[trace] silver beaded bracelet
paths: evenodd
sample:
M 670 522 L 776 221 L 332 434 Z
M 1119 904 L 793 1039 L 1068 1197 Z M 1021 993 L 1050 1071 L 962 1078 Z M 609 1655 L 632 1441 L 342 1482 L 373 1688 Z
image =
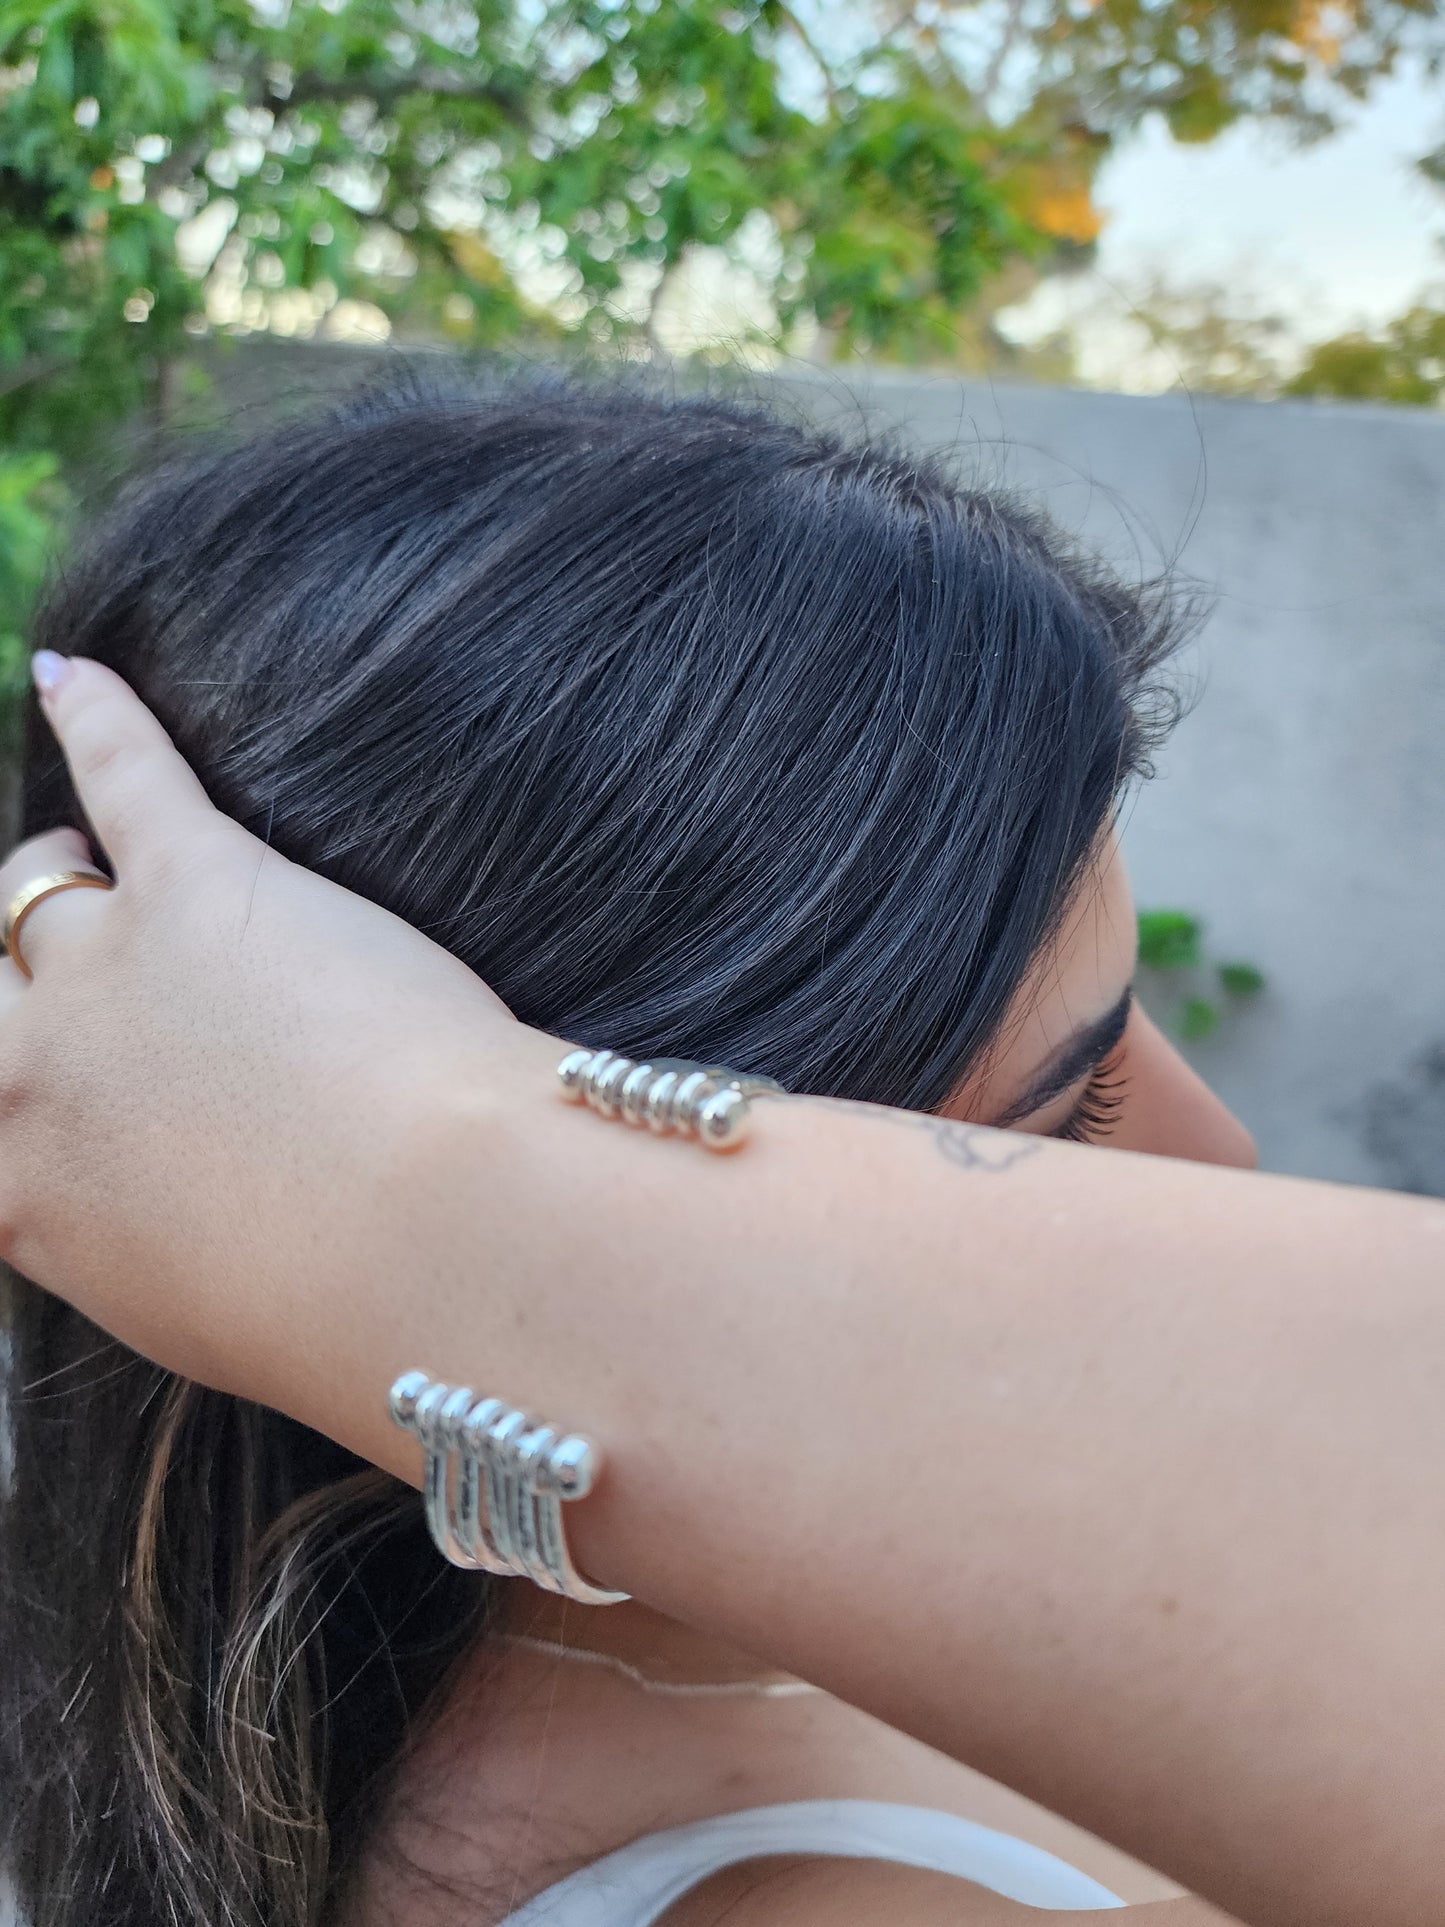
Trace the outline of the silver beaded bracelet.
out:
M 745 1139 L 750 1123 L 750 1099 L 761 1094 L 782 1094 L 783 1087 L 767 1077 L 745 1075 L 723 1067 L 670 1058 L 636 1061 L 610 1050 L 573 1049 L 558 1065 L 559 1086 L 566 1101 L 587 1105 L 602 1117 L 649 1128 L 655 1134 L 675 1133 L 695 1136 L 710 1150 L 731 1151 Z
M 494 1398 L 478 1398 L 470 1388 L 453 1388 L 416 1369 L 400 1376 L 390 1390 L 392 1420 L 419 1440 L 425 1455 L 423 1492 L 426 1517 L 433 1541 L 445 1558 L 459 1567 L 530 1579 L 539 1587 L 585 1604 L 622 1603 L 629 1595 L 592 1586 L 578 1571 L 567 1548 L 561 1504 L 585 1496 L 595 1483 L 602 1459 L 597 1448 L 581 1436 L 565 1435 Z

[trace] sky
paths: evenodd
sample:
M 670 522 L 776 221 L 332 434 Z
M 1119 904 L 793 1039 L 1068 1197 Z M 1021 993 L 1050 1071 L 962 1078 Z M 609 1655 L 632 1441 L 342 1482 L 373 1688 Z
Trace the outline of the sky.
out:
M 1177 146 L 1156 121 L 1139 130 L 1105 165 L 1095 198 L 1108 215 L 1094 267 L 1068 284 L 1054 281 L 1010 315 L 1010 331 L 1028 339 L 1071 317 L 1079 336 L 1083 371 L 1105 376 L 1120 345 L 1117 318 L 1127 315 L 1129 293 L 1158 273 L 1168 284 L 1218 283 L 1238 305 L 1279 314 L 1307 339 L 1386 321 L 1424 294 L 1445 297 L 1445 193 L 1412 172 L 1412 161 L 1445 140 L 1445 88 L 1412 71 L 1383 82 L 1342 131 L 1320 143 L 1300 148 L 1282 129 L 1243 123 L 1204 146 Z
M 1109 213 L 1100 251 L 1099 270 L 1109 276 L 1131 273 L 1157 258 L 1180 271 L 1221 279 L 1244 273 L 1276 307 L 1296 310 L 1308 327 L 1334 330 L 1399 313 L 1429 280 L 1445 281 L 1445 192 L 1412 172 L 1412 161 L 1445 139 L 1445 92 L 1416 75 L 1388 80 L 1360 111 L 1354 126 L 1322 143 L 1301 149 L 1277 129 L 1239 125 L 1209 146 L 1179 146 L 1153 122 L 1110 161 L 1098 197 Z

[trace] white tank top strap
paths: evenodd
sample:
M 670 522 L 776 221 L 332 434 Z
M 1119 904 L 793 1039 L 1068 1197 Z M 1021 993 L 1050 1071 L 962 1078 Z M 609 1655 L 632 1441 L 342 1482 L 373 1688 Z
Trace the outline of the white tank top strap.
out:
M 768 1855 L 805 1855 L 882 1860 L 959 1877 L 1006 1898 L 1048 1910 L 1103 1910 L 1124 1905 L 1102 1885 L 1045 1851 L 1019 1839 L 941 1811 L 870 1800 L 828 1799 L 765 1806 L 716 1816 L 643 1837 L 585 1867 L 534 1897 L 500 1927 L 649 1927 L 682 1896 L 722 1869 Z

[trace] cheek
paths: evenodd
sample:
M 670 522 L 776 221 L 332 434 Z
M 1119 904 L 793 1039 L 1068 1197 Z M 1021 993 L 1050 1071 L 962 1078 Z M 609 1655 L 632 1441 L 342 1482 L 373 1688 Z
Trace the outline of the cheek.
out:
M 1117 1123 L 1107 1142 L 1115 1148 L 1241 1168 L 1254 1168 L 1257 1160 L 1253 1139 L 1245 1128 L 1137 1005 L 1126 1030 L 1120 1072 L 1128 1085 Z

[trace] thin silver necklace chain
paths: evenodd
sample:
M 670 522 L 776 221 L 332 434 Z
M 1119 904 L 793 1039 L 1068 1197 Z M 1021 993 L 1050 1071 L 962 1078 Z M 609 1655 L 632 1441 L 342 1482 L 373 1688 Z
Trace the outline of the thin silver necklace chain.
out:
M 766 1698 L 791 1698 L 820 1693 L 823 1689 L 801 1680 L 768 1681 L 750 1680 L 694 1683 L 661 1681 L 618 1656 L 586 1648 L 574 1647 L 532 1635 L 505 1633 L 497 1636 L 501 1643 L 577 1662 L 596 1665 L 617 1673 L 647 1693 L 663 1697 L 723 1698 L 749 1697 Z

